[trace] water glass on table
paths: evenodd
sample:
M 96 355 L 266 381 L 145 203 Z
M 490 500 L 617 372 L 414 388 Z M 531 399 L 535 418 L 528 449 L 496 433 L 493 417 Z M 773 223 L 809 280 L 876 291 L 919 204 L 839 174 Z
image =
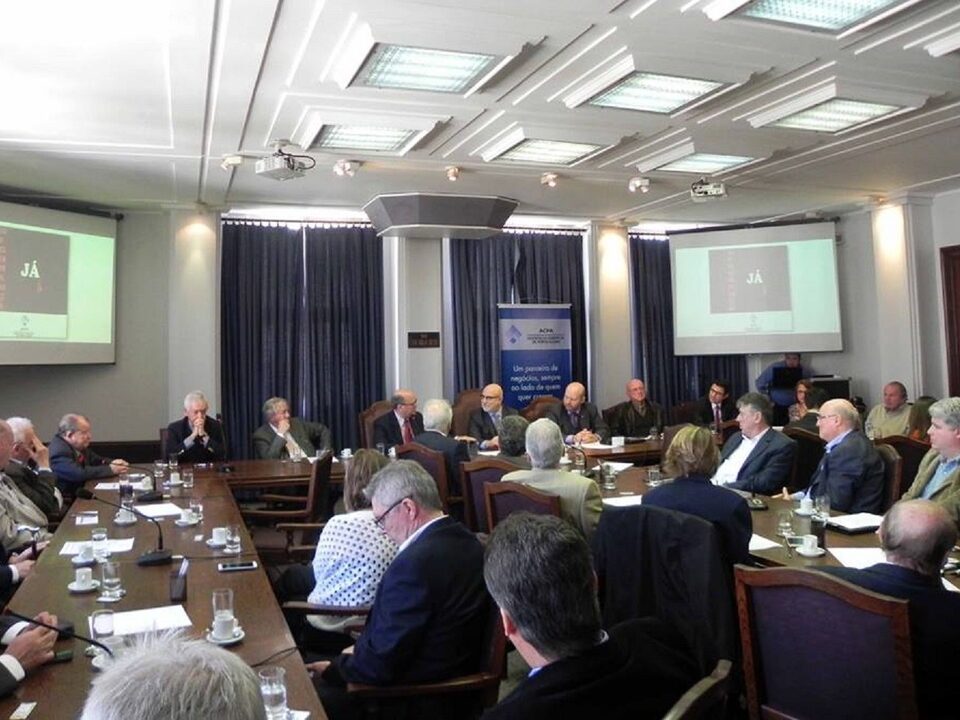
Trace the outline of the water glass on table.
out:
M 193 467 L 186 467 L 181 470 L 180 474 L 184 489 L 192 489 L 195 483 Z
M 93 543 L 94 558 L 99 562 L 103 562 L 109 554 L 108 547 L 108 532 L 106 528 L 98 527 L 91 530 L 91 539 Z
M 239 525 L 234 524 L 226 526 L 226 545 L 224 549 L 224 553 L 235 554 L 239 554 L 241 550 L 241 538 Z
M 104 644 L 105 639 L 112 638 L 114 634 L 114 610 L 95 610 L 90 617 L 90 629 L 92 639 Z M 95 647 L 91 653 L 95 655 L 103 655 L 107 653 L 101 648 Z
M 228 588 L 214 589 L 212 594 L 213 616 L 213 621 L 211 625 L 211 635 L 216 640 L 229 640 L 235 636 L 237 628 L 237 622 L 234 612 L 234 594 L 232 589 Z
M 268 720 L 286 720 L 288 714 L 284 668 L 276 666 L 266 666 L 258 671 L 261 691 Z
M 121 581 L 120 564 L 118 561 L 105 560 L 101 565 L 101 585 L 103 596 L 110 599 L 119 599 L 123 593 Z

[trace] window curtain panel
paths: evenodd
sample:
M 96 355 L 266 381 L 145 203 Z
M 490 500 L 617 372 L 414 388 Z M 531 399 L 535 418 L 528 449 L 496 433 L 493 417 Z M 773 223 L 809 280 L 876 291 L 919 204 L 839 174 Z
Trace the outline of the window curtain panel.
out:
M 322 422 L 330 428 L 335 446 L 356 448 L 359 444 L 358 414 L 372 403 L 385 397 L 384 380 L 384 316 L 382 241 L 371 227 L 308 227 L 305 232 L 305 306 L 302 413 L 304 417 Z
M 645 381 L 649 398 L 669 409 L 680 403 L 698 398 L 706 393 L 712 379 L 726 379 L 730 384 L 730 394 L 735 399 L 748 390 L 746 357 L 740 355 L 674 356 L 672 289 L 669 242 L 662 239 L 630 234 L 629 239 L 631 275 L 634 291 L 635 326 L 634 330 L 637 376 Z
M 303 244 L 300 230 L 284 226 L 226 222 L 222 224 L 221 294 L 221 394 L 222 410 L 230 457 L 247 458 L 252 456 L 251 434 L 261 423 L 261 405 L 269 396 L 280 395 L 294 400 L 300 396 L 300 352 L 296 342 L 303 330 Z

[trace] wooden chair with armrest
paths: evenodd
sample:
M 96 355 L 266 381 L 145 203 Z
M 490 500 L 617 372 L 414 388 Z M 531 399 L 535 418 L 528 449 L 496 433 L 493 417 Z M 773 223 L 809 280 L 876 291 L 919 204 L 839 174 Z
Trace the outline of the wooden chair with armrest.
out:
M 748 708 L 750 719 L 842 717 L 851 720 L 917 718 L 908 605 L 906 600 L 889 598 L 820 572 L 793 568 L 752 569 L 738 564 L 735 568 L 736 590 Z
M 915 479 L 921 462 L 923 458 L 931 448 L 930 444 L 913 438 L 901 435 L 894 435 L 881 438 L 875 441 L 877 445 L 888 445 L 894 448 L 902 459 L 902 477 L 904 490 L 909 487 Z
M 389 400 L 382 400 L 375 402 L 366 409 L 359 413 L 358 419 L 361 447 L 368 448 L 374 448 L 373 440 L 374 434 L 373 426 L 377 419 L 393 409 L 393 406 Z
M 497 483 L 488 483 L 483 486 L 488 527 L 490 532 L 494 530 L 497 524 L 515 512 L 528 512 L 536 514 L 544 514 L 561 517 L 561 506 L 559 496 L 543 492 L 519 483 L 501 481 Z
M 731 660 L 721 659 L 711 674 L 703 678 L 690 688 L 673 706 L 662 720 L 700 720 L 704 718 L 725 718 L 725 707 L 729 690 L 728 681 L 732 665 Z
M 552 407 L 560 404 L 561 401 L 556 397 L 547 395 L 549 396 L 538 396 L 533 398 L 528 405 L 519 411 L 520 415 L 529 422 L 545 417 L 548 410 Z
M 895 448 L 888 444 L 882 443 L 875 446 L 884 464 L 884 481 L 883 504 L 880 512 L 885 513 L 890 507 L 900 499 L 905 491 L 902 468 L 903 460 Z
M 469 433 L 470 417 L 473 412 L 481 407 L 481 401 L 482 389 L 477 388 L 463 390 L 458 394 L 452 407 L 452 421 L 450 434 L 455 437 L 467 436 Z M 479 437 L 474 439 L 479 441 Z
M 510 462 L 492 457 L 481 457 L 469 462 L 461 463 L 461 474 L 463 485 L 464 507 L 464 522 L 472 532 L 490 532 L 487 520 L 484 488 L 486 484 L 499 482 L 504 475 L 520 468 Z
M 788 488 L 791 492 L 803 490 L 808 487 L 824 453 L 825 441 L 817 434 L 800 428 L 786 427 L 783 431 L 784 435 L 794 440 L 797 446 L 791 478 Z
M 396 455 L 398 459 L 407 459 L 416 461 L 431 475 L 436 483 L 444 511 L 449 513 L 451 505 L 459 505 L 463 502 L 463 498 L 459 496 L 450 496 L 445 459 L 443 452 L 435 451 L 419 443 L 411 442 L 396 447 Z

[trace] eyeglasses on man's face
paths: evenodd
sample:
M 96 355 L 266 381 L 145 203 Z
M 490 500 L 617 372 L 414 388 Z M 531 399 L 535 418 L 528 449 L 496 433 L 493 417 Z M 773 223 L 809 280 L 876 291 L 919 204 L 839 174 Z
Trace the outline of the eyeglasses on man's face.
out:
M 374 517 L 375 524 L 382 529 L 383 528 L 386 517 L 406 499 L 406 497 L 402 497 L 396 501 L 380 515 Z

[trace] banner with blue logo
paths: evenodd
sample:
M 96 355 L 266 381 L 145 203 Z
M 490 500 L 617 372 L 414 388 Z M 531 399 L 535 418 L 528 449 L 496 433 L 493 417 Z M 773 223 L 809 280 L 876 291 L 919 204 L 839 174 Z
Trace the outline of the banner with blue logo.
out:
M 571 380 L 572 355 L 571 334 L 571 312 L 569 304 L 531 305 L 498 304 L 501 369 L 500 377 L 505 396 L 504 403 L 518 409 L 527 406 L 534 397 L 550 394 L 562 399 L 565 387 Z

